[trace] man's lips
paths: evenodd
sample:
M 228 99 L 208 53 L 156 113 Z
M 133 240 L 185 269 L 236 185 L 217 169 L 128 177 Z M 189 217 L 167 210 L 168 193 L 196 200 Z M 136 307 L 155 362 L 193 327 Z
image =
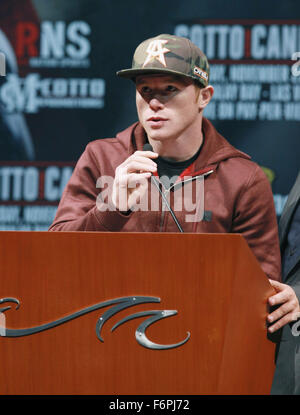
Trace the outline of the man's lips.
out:
M 151 128 L 155 129 L 162 128 L 166 121 L 168 121 L 167 118 L 161 117 L 151 117 L 147 119 L 147 122 L 150 127 Z
M 147 122 L 150 127 L 154 129 L 161 128 L 168 119 L 167 119 L 163 117 L 156 116 L 152 116 L 147 119 Z
M 148 118 L 147 121 L 152 121 L 156 122 L 163 121 L 167 121 L 167 119 L 163 117 L 159 117 L 155 116 L 157 117 L 151 116 L 153 117 Z

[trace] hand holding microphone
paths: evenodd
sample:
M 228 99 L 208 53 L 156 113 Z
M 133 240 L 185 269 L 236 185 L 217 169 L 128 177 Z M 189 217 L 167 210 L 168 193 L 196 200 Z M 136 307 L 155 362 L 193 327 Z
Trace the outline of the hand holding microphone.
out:
M 153 152 L 153 148 L 148 142 L 143 146 L 143 151 L 137 151 L 116 168 L 115 178 L 113 186 L 112 201 L 117 209 L 122 212 L 128 212 L 133 208 L 137 201 L 141 199 L 148 190 L 148 179 L 150 178 L 159 192 L 179 231 L 183 233 L 183 230 L 178 221 L 165 195 L 162 191 L 159 183 L 153 173 L 157 171 L 157 164 L 152 160 L 158 158 L 158 153 Z
M 137 200 L 142 198 L 148 189 L 148 179 L 157 170 L 157 166 L 153 159 L 157 158 L 158 154 L 153 151 L 150 145 L 151 150 L 146 148 L 146 151 L 137 151 L 129 157 L 120 165 L 116 168 L 115 177 L 113 185 L 112 198 L 112 202 L 119 211 L 126 212 L 133 208 Z

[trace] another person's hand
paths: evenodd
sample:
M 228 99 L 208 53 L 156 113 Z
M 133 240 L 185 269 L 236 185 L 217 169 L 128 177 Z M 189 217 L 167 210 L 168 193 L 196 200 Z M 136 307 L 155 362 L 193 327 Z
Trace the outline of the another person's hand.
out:
M 270 323 L 274 323 L 269 326 L 268 331 L 273 332 L 279 329 L 290 322 L 295 321 L 300 317 L 300 305 L 294 290 L 289 285 L 281 283 L 277 281 L 269 279 L 270 283 L 277 292 L 273 296 L 269 297 L 269 304 L 272 306 L 280 305 L 277 309 L 267 316 L 267 321 Z
M 156 164 L 152 159 L 158 158 L 158 154 L 151 151 L 137 151 L 129 157 L 120 165 L 116 169 L 112 193 L 112 202 L 119 211 L 126 212 L 133 208 L 139 199 L 141 199 L 148 189 L 148 178 L 158 169 Z

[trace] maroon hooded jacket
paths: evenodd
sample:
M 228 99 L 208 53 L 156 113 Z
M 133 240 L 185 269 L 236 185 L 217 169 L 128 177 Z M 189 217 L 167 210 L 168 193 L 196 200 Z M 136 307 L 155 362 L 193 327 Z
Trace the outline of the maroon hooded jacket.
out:
M 239 233 L 243 235 L 268 277 L 276 280 L 280 280 L 280 257 L 277 224 L 272 192 L 265 174 L 259 166 L 250 160 L 249 156 L 239 151 L 232 146 L 218 133 L 210 122 L 203 118 L 203 128 L 204 141 L 198 157 L 194 163 L 186 169 L 170 192 L 170 204 L 174 208 L 175 193 L 194 189 L 199 181 L 204 180 L 204 217 L 199 221 L 187 222 L 187 215 L 194 213 L 185 209 L 184 203 L 182 203 L 183 209 L 176 211 L 176 216 L 184 232 L 209 233 Z M 79 160 L 62 196 L 55 219 L 49 230 L 54 231 L 109 231 L 132 232 L 179 232 L 169 212 L 162 209 L 162 204 L 160 199 L 158 211 L 134 211 L 127 215 L 115 210 L 108 210 L 104 190 L 95 186 L 99 177 L 114 177 L 116 167 L 137 150 L 142 150 L 147 139 L 144 131 L 140 124 L 136 123 L 114 137 L 90 142 Z M 149 185 L 149 191 L 155 192 Z

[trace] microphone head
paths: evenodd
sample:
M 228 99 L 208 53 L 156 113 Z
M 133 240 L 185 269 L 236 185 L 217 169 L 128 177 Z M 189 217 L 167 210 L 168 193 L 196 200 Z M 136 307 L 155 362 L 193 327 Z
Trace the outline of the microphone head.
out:
M 153 153 L 153 148 L 150 143 L 146 143 L 145 145 L 144 143 L 143 150 L 144 151 L 152 151 Z

